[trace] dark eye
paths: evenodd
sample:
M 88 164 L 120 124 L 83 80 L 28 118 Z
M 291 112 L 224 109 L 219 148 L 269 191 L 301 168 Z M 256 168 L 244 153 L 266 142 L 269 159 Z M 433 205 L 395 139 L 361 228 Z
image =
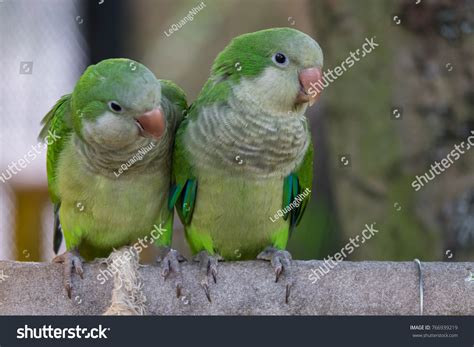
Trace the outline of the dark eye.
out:
M 289 64 L 289 60 L 286 56 L 286 55 L 280 52 L 277 52 L 272 58 L 272 59 L 275 63 L 276 64 L 280 66 L 286 66 Z
M 108 104 L 109 108 L 114 112 L 122 112 L 123 110 L 123 108 L 115 101 L 110 101 Z

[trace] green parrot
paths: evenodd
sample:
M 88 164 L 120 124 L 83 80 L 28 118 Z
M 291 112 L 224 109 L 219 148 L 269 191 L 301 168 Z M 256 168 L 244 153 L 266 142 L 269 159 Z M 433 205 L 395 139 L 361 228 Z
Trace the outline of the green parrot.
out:
M 163 274 L 166 278 L 173 271 L 180 277 L 179 261 L 183 258 L 170 247 L 172 238 L 173 210 L 168 207 L 171 179 L 171 161 L 175 132 L 184 115 L 187 105 L 184 92 L 172 82 L 157 79 L 151 71 L 140 63 L 127 59 L 108 59 L 88 67 L 77 83 L 72 93 L 62 97 L 42 120 L 43 128 L 39 137 L 43 139 L 51 132 L 59 138 L 47 144 L 47 168 L 48 186 L 55 213 L 54 234 L 54 249 L 57 254 L 64 233 L 67 251 L 52 260 L 64 264 L 64 284 L 70 299 L 72 287 L 72 268 L 82 279 L 83 275 L 82 261 L 107 256 L 116 248 L 131 244 L 139 239 L 141 246 L 134 245 L 135 251 L 139 252 L 153 243 L 160 248 Z M 181 280 L 177 279 L 177 296 L 181 291 Z
M 322 79 L 323 53 L 317 42 L 302 32 L 288 28 L 275 28 L 237 36 L 217 57 L 212 66 L 211 75 L 177 131 L 173 156 L 173 180 L 170 206 L 175 206 L 185 228 L 185 234 L 191 249 L 200 263 L 200 282 L 210 302 L 209 284 L 212 279 L 216 282 L 218 259 L 231 260 L 258 259 L 269 260 L 274 269 L 277 282 L 284 271 L 287 279 L 285 299 L 287 303 L 293 282 L 291 274 L 291 254 L 285 250 L 290 233 L 300 221 L 310 197 L 312 182 L 313 148 L 305 112 L 308 106 L 318 99 L 317 85 Z

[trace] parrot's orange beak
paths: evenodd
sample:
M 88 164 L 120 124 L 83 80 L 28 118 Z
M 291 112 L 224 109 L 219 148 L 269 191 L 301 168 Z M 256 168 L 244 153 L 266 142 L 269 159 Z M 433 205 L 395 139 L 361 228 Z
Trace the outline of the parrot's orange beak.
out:
M 322 87 L 318 87 L 319 83 L 322 79 L 323 75 L 321 69 L 316 67 L 308 68 L 302 70 L 299 74 L 300 90 L 297 96 L 296 103 L 300 104 L 308 102 L 310 106 L 314 104 L 319 98 L 322 90 L 319 89 Z
M 141 135 L 145 137 L 149 135 L 155 138 L 155 139 L 159 139 L 165 131 L 166 125 L 165 117 L 161 108 L 157 108 L 143 114 L 143 115 L 137 118 L 136 121 L 138 127 Z

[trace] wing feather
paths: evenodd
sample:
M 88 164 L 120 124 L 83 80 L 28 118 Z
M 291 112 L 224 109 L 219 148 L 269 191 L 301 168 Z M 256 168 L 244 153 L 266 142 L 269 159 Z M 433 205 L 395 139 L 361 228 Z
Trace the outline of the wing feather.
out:
M 62 241 L 62 231 L 59 216 L 59 209 L 61 203 L 58 190 L 56 185 L 57 169 L 60 154 L 62 151 L 66 142 L 72 131 L 70 119 L 70 106 L 71 94 L 62 96 L 59 100 L 41 121 L 42 129 L 39 135 L 40 141 L 45 141 L 49 135 L 54 135 L 54 141 L 47 143 L 47 170 L 48 188 L 51 199 L 54 205 L 54 234 L 53 249 L 57 254 Z

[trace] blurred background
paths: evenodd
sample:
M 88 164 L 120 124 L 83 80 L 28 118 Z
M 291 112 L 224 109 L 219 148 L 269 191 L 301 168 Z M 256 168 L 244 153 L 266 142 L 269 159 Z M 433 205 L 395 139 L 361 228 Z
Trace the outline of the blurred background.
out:
M 11 169 L 13 162 L 17 163 L 38 145 L 39 122 L 60 96 L 71 92 L 76 81 L 87 65 L 112 57 L 128 57 L 147 65 L 159 78 L 172 79 L 186 91 L 191 103 L 208 77 L 213 59 L 234 36 L 270 27 L 292 27 L 308 33 L 318 41 L 325 54 L 325 69 L 337 67 L 369 38 L 374 37 L 379 46 L 327 87 L 319 103 L 308 112 L 315 149 L 315 172 L 312 201 L 301 224 L 292 237 L 289 247 L 295 259 L 323 258 L 338 251 L 367 224 L 375 223 L 379 233 L 352 253 L 349 260 L 474 260 L 474 150 L 464 153 L 451 167 L 416 191 L 411 185 L 414 179 L 428 171 L 431 164 L 444 158 L 454 147 L 467 139 L 474 128 L 474 0 L 258 0 L 194 0 L 0 0 L 0 117 L 0 259 L 31 261 L 50 261 L 53 256 L 52 238 L 53 210 L 47 193 L 45 151 L 39 149 L 20 170 Z M 175 245 L 183 254 L 189 254 L 180 223 L 176 218 Z

